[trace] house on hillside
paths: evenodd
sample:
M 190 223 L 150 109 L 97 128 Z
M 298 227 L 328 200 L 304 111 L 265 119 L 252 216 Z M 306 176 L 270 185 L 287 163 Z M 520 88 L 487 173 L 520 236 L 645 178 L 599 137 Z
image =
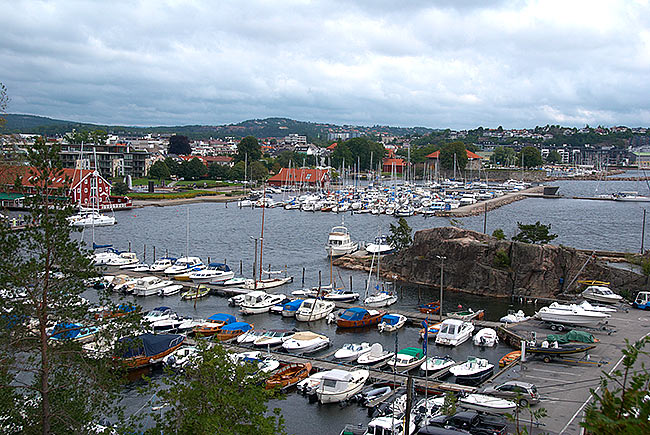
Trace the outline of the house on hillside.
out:
M 401 174 L 405 171 L 406 165 L 405 161 L 401 158 L 387 157 L 389 158 L 383 159 L 382 172 L 386 173 L 390 173 Z
M 465 169 L 472 170 L 479 170 L 481 167 L 482 163 L 481 163 L 484 158 L 477 154 L 471 151 L 466 150 L 468 162 Z M 426 156 L 427 161 L 431 164 L 437 165 L 440 155 L 440 151 L 436 151 Z

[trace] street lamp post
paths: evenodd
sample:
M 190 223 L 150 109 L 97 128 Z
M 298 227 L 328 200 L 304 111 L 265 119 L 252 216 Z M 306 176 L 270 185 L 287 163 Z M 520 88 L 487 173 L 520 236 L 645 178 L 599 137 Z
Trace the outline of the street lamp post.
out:
M 443 313 L 443 294 L 444 272 L 444 261 L 448 257 L 442 256 L 438 256 L 438 255 L 435 257 L 441 260 L 441 268 L 440 289 L 440 298 L 439 319 L 442 323 Z

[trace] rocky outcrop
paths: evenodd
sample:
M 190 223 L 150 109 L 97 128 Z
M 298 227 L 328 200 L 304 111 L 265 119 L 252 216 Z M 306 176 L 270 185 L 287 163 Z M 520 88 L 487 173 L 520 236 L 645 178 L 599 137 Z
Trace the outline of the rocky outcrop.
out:
M 646 276 L 611 266 L 605 261 L 597 259 L 575 249 L 556 245 L 538 245 L 502 240 L 478 232 L 452 227 L 441 227 L 416 232 L 412 246 L 405 250 L 382 260 L 382 268 L 388 277 L 406 282 L 435 286 L 440 284 L 441 261 L 440 257 L 444 257 L 444 283 L 446 288 L 478 294 L 501 297 L 520 296 L 555 298 L 565 296 L 569 297 L 581 290 L 575 281 L 584 279 L 609 281 L 614 289 L 625 289 L 632 292 L 647 288 L 648 281 Z M 366 261 L 349 258 L 340 260 L 339 265 L 344 267 L 367 268 Z

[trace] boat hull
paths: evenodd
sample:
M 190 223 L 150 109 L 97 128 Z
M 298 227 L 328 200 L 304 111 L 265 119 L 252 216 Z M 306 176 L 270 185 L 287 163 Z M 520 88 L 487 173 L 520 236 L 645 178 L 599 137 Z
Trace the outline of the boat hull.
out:
M 355 320 L 337 319 L 337 326 L 340 328 L 357 328 L 376 325 L 380 322 L 381 318 L 385 313 L 382 312 L 376 315 L 367 316 L 367 317 L 361 320 Z

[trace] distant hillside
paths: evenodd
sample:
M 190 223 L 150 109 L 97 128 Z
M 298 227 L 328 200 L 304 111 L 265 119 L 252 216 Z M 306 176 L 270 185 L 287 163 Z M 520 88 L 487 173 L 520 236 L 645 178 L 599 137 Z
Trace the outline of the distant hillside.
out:
M 43 134 L 51 136 L 60 135 L 75 129 L 80 130 L 89 130 L 102 129 L 114 134 L 140 135 L 149 133 L 156 134 L 182 134 L 194 139 L 221 138 L 228 136 L 244 137 L 250 135 L 258 137 L 283 137 L 289 134 L 307 135 L 310 141 L 323 141 L 327 139 L 327 134 L 331 132 L 357 132 L 363 135 L 374 135 L 385 134 L 398 136 L 413 135 L 421 135 L 431 133 L 434 129 L 419 127 L 408 128 L 384 126 L 341 126 L 333 124 L 306 122 L 283 118 L 253 119 L 234 124 L 214 126 L 200 125 L 193 125 L 166 127 L 137 127 L 113 126 L 73 122 L 32 115 L 7 114 L 5 127 L 0 129 L 0 133 L 12 133 Z

